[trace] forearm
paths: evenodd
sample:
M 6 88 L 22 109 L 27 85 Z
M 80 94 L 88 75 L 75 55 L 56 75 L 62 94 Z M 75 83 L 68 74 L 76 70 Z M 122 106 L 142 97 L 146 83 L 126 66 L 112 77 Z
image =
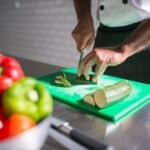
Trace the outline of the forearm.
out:
M 91 0 L 74 0 L 74 4 L 75 8 L 78 21 L 80 21 L 86 18 L 86 19 L 91 18 Z
M 122 48 L 126 56 L 129 57 L 141 51 L 145 48 L 150 46 L 150 18 L 147 19 L 140 24 L 134 32 L 123 44 L 123 48 Z

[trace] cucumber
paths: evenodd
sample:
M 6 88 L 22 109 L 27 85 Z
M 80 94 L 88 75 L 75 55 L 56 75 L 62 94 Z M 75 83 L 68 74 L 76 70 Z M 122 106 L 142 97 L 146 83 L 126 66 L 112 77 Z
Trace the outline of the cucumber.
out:
M 99 79 L 92 81 L 94 80 L 92 80 L 94 75 L 89 75 L 90 79 L 88 80 L 86 79 L 84 75 L 81 75 L 79 78 L 77 75 L 76 80 L 76 82 L 80 84 L 97 84 L 98 80 Z
M 91 96 L 93 95 L 88 95 L 90 94 L 86 95 L 84 99 L 86 103 L 87 103 L 91 105 L 95 106 L 95 102 L 93 97 Z
M 85 96 L 84 99 L 85 102 L 91 105 L 93 105 L 97 107 L 102 108 L 112 103 L 122 99 L 129 95 L 131 93 L 132 89 L 131 85 L 128 81 L 124 80 L 125 81 L 121 81 L 111 85 L 104 86 L 103 88 L 99 89 L 96 91 L 92 93 Z M 90 96 L 90 101 L 89 99 Z
M 95 70 L 95 74 L 90 75 L 92 74 L 89 75 L 89 79 L 88 81 L 84 75 L 81 75 L 79 78 L 77 75 L 76 79 L 77 83 L 84 84 L 98 84 L 98 83 L 100 79 L 100 78 L 103 74 L 107 68 L 107 65 L 105 64 L 99 64 L 101 65 L 97 65 Z
M 70 87 L 72 84 L 71 83 L 67 78 L 65 73 L 61 74 L 63 75 L 56 76 L 55 81 L 55 83 L 61 86 L 68 87 Z

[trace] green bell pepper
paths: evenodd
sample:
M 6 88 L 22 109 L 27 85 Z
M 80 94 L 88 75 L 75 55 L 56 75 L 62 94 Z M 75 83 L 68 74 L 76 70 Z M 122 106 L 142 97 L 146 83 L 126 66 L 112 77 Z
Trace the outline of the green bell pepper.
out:
M 7 89 L 2 96 L 2 103 L 4 111 L 7 116 L 9 116 L 13 113 L 19 113 L 32 117 L 35 121 L 39 121 L 43 119 L 45 117 L 51 114 L 53 110 L 53 103 L 52 98 L 45 86 L 39 81 L 33 78 L 29 77 L 24 77 L 23 79 L 17 82 Z

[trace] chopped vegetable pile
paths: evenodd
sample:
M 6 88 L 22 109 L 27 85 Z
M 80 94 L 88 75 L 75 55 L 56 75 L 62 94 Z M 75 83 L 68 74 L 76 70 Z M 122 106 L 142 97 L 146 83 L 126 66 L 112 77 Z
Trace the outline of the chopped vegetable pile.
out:
M 62 75 L 56 76 L 55 83 L 65 87 L 70 87 L 72 85 L 71 82 L 67 79 L 66 74 L 63 73 Z

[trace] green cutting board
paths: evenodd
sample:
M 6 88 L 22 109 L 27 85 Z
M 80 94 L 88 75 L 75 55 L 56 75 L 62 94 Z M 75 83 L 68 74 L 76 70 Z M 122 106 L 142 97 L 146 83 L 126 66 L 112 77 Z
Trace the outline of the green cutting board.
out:
M 69 105 L 73 107 L 86 112 L 97 116 L 109 121 L 117 122 L 123 120 L 128 117 L 132 114 L 136 112 L 145 105 L 149 103 L 150 101 L 150 85 L 148 84 L 138 82 L 129 80 L 130 84 L 131 84 L 133 89 L 130 95 L 130 96 L 127 97 L 108 106 L 102 109 L 98 108 L 95 107 L 85 103 L 83 100 L 83 98 L 85 95 L 97 90 L 98 89 L 106 85 L 112 84 L 114 83 L 125 79 L 120 78 L 107 75 L 103 75 L 101 78 L 100 83 L 96 85 L 92 84 L 81 84 L 77 83 L 75 79 L 76 77 L 76 72 L 77 72 L 76 68 L 66 68 L 52 74 L 49 74 L 39 78 L 39 80 L 43 82 L 48 89 L 51 95 L 57 100 L 61 102 Z M 62 73 L 65 73 L 67 77 L 72 84 L 72 86 L 70 87 L 63 87 L 58 85 L 54 82 L 57 75 L 62 75 Z

